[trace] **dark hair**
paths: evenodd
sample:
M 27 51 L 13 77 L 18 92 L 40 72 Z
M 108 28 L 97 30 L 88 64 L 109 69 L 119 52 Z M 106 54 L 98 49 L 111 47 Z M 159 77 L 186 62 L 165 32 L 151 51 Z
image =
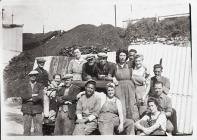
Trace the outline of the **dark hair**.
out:
M 156 98 L 152 97 L 150 97 L 147 102 L 148 106 L 150 102 L 154 102 L 154 103 L 157 107 L 158 111 L 161 111 L 162 109 L 159 103 Z
M 157 81 L 154 83 L 154 87 L 156 84 L 161 84 L 163 88 L 163 82 L 159 81 Z
M 60 80 L 62 78 L 61 74 L 54 74 L 53 77 L 54 80 L 57 75 L 60 76 Z
M 161 71 L 163 69 L 162 65 L 158 64 L 155 64 L 153 67 L 154 69 L 159 68 L 161 68 Z
M 136 53 L 138 52 L 134 49 L 130 49 L 129 52 L 129 53 L 132 52 Z
M 119 49 L 118 51 L 117 49 L 116 56 L 116 63 L 119 63 L 120 62 L 119 57 L 120 53 L 125 53 L 126 55 L 126 61 L 128 58 L 128 51 L 124 49 Z
M 94 86 L 96 89 L 96 82 L 93 80 L 89 80 L 91 81 L 88 81 L 85 83 L 85 87 L 89 84 L 95 85 Z
M 80 47 L 81 48 L 83 46 L 79 45 L 76 44 L 72 46 L 73 50 L 72 48 L 72 54 L 74 54 L 74 51 L 78 49 L 81 53 Z

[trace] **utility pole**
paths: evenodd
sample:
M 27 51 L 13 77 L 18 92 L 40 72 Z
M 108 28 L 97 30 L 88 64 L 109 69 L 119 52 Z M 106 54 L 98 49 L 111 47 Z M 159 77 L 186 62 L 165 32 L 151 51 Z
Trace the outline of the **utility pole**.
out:
M 12 25 L 13 23 L 13 16 L 14 18 L 13 12 L 11 16 L 12 16 Z
M 45 28 L 43 24 L 43 35 L 45 32 Z
M 4 17 L 4 13 L 5 9 L 3 7 L 2 10 L 2 25 L 3 23 Z
M 43 44 L 42 51 L 42 56 L 45 56 L 46 52 L 44 45 Z M 45 26 L 43 24 L 43 36 L 45 32 Z
M 116 19 L 116 3 L 114 6 L 115 18 L 115 28 L 117 26 Z

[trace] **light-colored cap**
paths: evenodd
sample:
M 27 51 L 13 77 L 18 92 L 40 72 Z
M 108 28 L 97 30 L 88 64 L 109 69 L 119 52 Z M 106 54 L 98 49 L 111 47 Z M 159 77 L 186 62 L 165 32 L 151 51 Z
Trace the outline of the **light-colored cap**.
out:
M 30 71 L 29 75 L 28 73 L 29 76 L 33 75 L 37 75 L 39 72 L 35 70 L 31 70 L 33 71 Z
M 63 76 L 62 80 L 70 79 L 73 78 L 73 74 L 67 74 Z
M 106 85 L 107 89 L 109 87 L 115 88 L 115 84 L 111 82 Z
M 107 58 L 108 57 L 106 53 L 102 52 L 101 52 L 96 55 L 99 57 Z
M 46 60 L 45 59 L 40 57 L 40 58 L 35 59 L 38 61 L 36 62 L 46 62 Z

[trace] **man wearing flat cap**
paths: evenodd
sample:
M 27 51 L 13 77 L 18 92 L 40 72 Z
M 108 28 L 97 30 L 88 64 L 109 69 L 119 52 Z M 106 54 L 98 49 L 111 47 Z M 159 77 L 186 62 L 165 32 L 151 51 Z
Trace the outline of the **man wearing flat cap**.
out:
M 93 80 L 88 80 L 85 85 L 85 94 L 81 95 L 81 96 L 78 101 L 76 111 L 77 118 L 75 128 L 73 134 L 74 135 L 90 135 L 97 127 L 97 121 L 98 115 L 100 111 L 101 107 L 101 101 L 99 97 L 95 95 L 96 82 Z
M 37 59 L 37 64 L 38 66 L 35 70 L 39 72 L 37 78 L 37 82 L 43 84 L 45 88 L 46 87 L 48 86 L 49 77 L 48 79 L 48 72 L 44 69 L 44 65 L 46 61 L 44 58 L 37 58 L 36 61 Z
M 98 79 L 100 80 L 104 80 L 111 81 L 113 80 L 112 77 L 114 77 L 116 67 L 114 63 L 110 62 L 107 61 L 107 57 L 108 57 L 106 53 L 100 52 L 102 53 L 98 53 L 98 64 L 97 62 L 98 70 Z
M 27 136 L 31 135 L 31 129 L 32 121 L 33 119 L 34 127 L 34 134 L 37 135 L 42 135 L 42 124 L 43 118 L 42 120 L 43 104 L 43 85 L 37 82 L 36 81 L 37 76 L 39 71 L 33 70 L 29 73 L 29 82 L 27 82 L 24 88 L 20 92 L 22 100 L 22 106 L 21 111 L 23 112 L 24 128 L 24 135 Z
M 163 92 L 167 95 L 169 93 L 170 87 L 170 80 L 166 77 L 162 76 L 163 69 L 162 65 L 158 64 L 155 64 L 153 67 L 153 71 L 155 76 L 151 77 L 150 86 L 150 88 L 149 95 L 154 94 L 154 83 L 158 82 L 156 81 L 161 81 L 163 84 Z
M 92 79 L 97 80 L 98 78 L 98 68 L 96 63 L 96 59 L 94 54 L 88 54 L 86 58 L 87 62 L 83 64 L 82 69 L 82 80 L 85 81 Z
M 58 109 L 57 118 L 56 118 L 54 134 L 57 135 L 72 135 L 74 129 L 74 125 L 76 116 L 75 113 L 76 109 L 77 95 L 80 91 L 80 88 L 77 86 L 72 84 L 73 76 L 72 74 L 66 74 L 62 79 L 64 83 L 64 85 L 61 89 L 57 91 L 56 98 L 56 100 L 58 104 Z

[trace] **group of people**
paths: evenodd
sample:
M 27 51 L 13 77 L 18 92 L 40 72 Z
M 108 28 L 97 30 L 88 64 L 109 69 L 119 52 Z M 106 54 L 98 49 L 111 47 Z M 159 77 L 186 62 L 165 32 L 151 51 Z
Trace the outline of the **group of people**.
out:
M 103 52 L 97 54 L 97 57 L 92 54 L 87 55 L 86 59 L 83 59 L 79 47 L 73 50 L 75 58 L 69 62 L 68 73 L 62 77 L 60 74 L 55 74 L 52 81 L 49 83 L 48 72 L 43 68 L 46 61 L 42 58 L 37 59 L 38 67 L 29 73 L 30 81 L 22 92 L 22 110 L 24 118 L 24 135 L 30 135 L 31 125 L 32 119 L 34 123 L 34 131 L 35 135 L 42 135 L 43 113 L 44 115 L 44 123 L 48 123 L 51 117 L 55 119 L 55 124 L 54 135 L 90 135 L 98 129 L 101 135 L 125 134 L 128 135 L 163 135 L 170 134 L 175 131 L 176 127 L 176 115 L 175 109 L 172 109 L 172 103 L 168 95 L 170 88 L 170 80 L 162 75 L 163 66 L 159 64 L 154 65 L 153 70 L 155 75 L 152 78 L 147 68 L 143 63 L 143 55 L 137 54 L 137 50 L 131 49 L 129 52 L 123 49 L 119 49 L 116 53 L 116 64 L 107 61 L 107 54 Z M 97 81 L 108 81 L 104 88 L 103 92 L 96 92 Z M 74 84 L 73 81 L 85 81 L 85 91 L 81 91 L 80 87 Z

